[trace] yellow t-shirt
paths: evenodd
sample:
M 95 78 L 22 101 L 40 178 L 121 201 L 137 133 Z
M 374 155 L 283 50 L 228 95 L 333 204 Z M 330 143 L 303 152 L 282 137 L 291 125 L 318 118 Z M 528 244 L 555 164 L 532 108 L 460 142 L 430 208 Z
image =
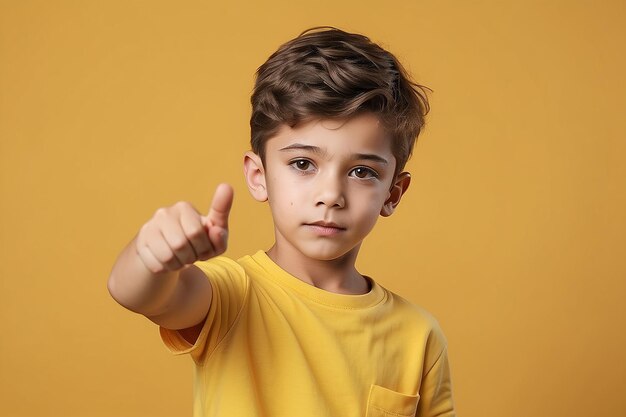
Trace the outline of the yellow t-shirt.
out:
M 445 339 L 436 321 L 425 311 L 370 280 L 371 292 L 361 295 L 346 295 L 329 292 L 303 282 L 280 268 L 262 251 L 235 261 L 223 256 L 195 264 L 207 274 L 213 289 L 213 300 L 204 326 L 196 343 L 192 346 L 175 330 L 159 329 L 164 343 L 176 354 L 190 354 L 194 361 L 194 417 L 261 417 L 307 417 L 454 416 Z

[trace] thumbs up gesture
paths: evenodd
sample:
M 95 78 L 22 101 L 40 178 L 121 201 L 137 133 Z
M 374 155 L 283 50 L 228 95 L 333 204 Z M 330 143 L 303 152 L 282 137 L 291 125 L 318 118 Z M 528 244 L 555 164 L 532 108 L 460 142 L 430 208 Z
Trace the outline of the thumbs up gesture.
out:
M 220 184 L 215 192 L 208 215 L 202 216 L 190 203 L 182 201 L 168 207 L 158 209 L 149 221 L 142 226 L 136 238 L 136 250 L 139 257 L 147 268 L 154 273 L 178 270 L 198 260 L 205 260 L 220 255 L 225 252 L 227 246 L 228 230 L 228 217 L 232 205 L 234 193 L 232 187 L 227 184 Z

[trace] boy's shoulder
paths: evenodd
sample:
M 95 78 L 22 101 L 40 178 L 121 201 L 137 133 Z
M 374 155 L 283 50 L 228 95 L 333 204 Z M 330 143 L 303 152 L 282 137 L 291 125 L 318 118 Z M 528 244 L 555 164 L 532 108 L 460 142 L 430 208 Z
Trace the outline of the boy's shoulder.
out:
M 396 314 L 401 317 L 405 323 L 420 327 L 424 331 L 426 331 L 434 337 L 445 343 L 445 337 L 438 320 L 432 313 L 419 304 L 412 301 L 397 293 L 386 288 L 384 288 L 390 300 L 391 308 L 395 310 L 394 314 Z

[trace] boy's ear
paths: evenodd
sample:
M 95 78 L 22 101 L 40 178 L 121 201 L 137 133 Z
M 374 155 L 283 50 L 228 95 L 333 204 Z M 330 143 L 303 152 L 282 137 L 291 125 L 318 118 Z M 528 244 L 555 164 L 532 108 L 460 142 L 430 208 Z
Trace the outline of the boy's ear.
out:
M 262 202 L 267 201 L 267 193 L 264 168 L 260 157 L 251 151 L 247 151 L 244 155 L 244 174 L 248 188 L 251 194 L 257 201 Z
M 406 192 L 410 184 L 411 178 L 410 174 L 407 172 L 403 172 L 397 175 L 390 189 L 389 196 L 385 202 L 381 210 L 380 214 L 385 217 L 389 216 L 392 214 L 399 203 L 403 194 Z

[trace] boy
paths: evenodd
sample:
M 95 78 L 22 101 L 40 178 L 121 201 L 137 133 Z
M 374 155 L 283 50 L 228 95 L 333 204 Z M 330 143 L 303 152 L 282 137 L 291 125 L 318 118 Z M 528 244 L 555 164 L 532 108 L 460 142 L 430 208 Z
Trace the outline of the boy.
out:
M 234 191 L 225 183 L 217 187 L 208 216 L 203 216 L 185 201 L 158 210 L 120 255 L 113 268 L 108 285 L 111 295 L 121 304 L 158 324 L 163 342 L 176 354 L 190 354 L 194 362 L 194 416 L 346 417 L 367 416 L 454 416 L 445 339 L 434 318 L 357 271 L 354 264 L 362 242 L 380 216 L 391 216 L 411 182 L 409 174 L 402 171 L 422 126 L 429 106 L 422 87 L 410 81 L 395 57 L 363 36 L 328 28 L 315 28 L 280 47 L 259 69 L 252 98 L 251 150 L 244 155 L 244 171 L 249 191 L 256 200 L 269 203 L 274 223 L 275 243 L 270 249 L 236 261 L 220 256 L 226 249 L 229 213 Z

